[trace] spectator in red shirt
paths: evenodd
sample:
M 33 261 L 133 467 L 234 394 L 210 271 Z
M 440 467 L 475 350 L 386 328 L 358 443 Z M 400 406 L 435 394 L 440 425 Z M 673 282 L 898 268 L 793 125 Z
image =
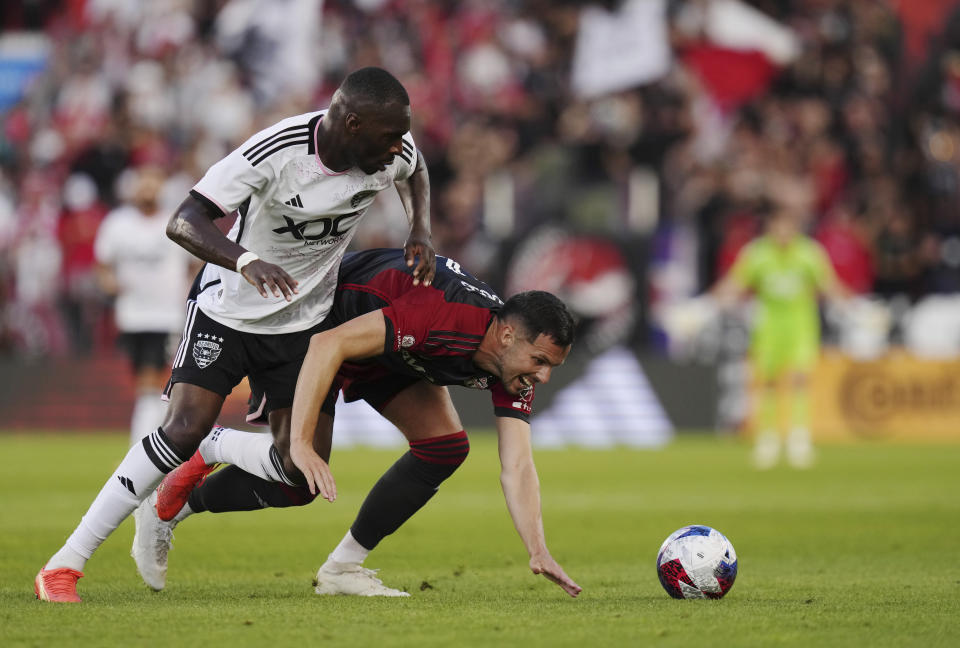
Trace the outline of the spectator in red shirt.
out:
M 828 213 L 815 233 L 815 238 L 825 248 L 839 278 L 855 294 L 866 294 L 872 290 L 874 278 L 873 256 L 870 247 L 868 234 L 863 222 L 855 216 L 849 205 L 841 203 Z

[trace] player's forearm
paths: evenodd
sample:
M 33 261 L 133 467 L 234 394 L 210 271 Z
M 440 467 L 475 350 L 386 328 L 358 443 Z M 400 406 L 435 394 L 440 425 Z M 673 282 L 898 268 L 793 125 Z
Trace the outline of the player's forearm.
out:
M 214 215 L 210 214 L 207 206 L 192 196 L 188 196 L 178 208 L 168 223 L 166 233 L 169 238 L 201 260 L 221 266 L 231 270 L 235 270 L 237 260 L 246 250 L 226 237 L 217 227 L 213 221 Z
M 429 239 L 431 235 L 430 218 L 430 186 L 428 170 L 422 154 L 418 151 L 418 158 L 416 170 L 407 180 L 396 182 L 395 185 L 405 211 L 409 220 L 411 233 Z
M 840 303 L 852 297 L 854 293 L 848 286 L 838 279 L 834 278 L 833 280 L 827 282 L 822 289 L 822 292 L 832 301 Z
M 313 447 L 313 439 L 322 404 L 332 384 L 341 361 L 331 355 L 337 352 L 337 346 L 329 340 L 329 333 L 319 333 L 312 338 L 297 380 L 291 415 L 291 450 L 296 446 L 304 449 Z
M 530 556 L 548 554 L 542 520 L 539 480 L 533 462 L 522 464 L 503 468 L 500 479 L 508 510 L 516 529 Z
M 297 379 L 291 416 L 291 454 L 295 446 L 302 450 L 312 450 L 315 430 L 322 405 L 343 362 L 373 357 L 384 352 L 386 327 L 383 311 L 377 310 L 352 319 L 330 330 L 313 335 Z
M 731 275 L 729 274 L 719 281 L 709 292 L 709 296 L 713 298 L 720 307 L 726 309 L 731 308 L 745 293 L 745 288 Z

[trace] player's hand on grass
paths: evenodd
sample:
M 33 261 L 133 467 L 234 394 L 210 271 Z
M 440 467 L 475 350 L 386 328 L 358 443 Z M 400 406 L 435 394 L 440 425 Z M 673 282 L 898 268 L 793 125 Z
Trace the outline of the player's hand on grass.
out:
M 323 498 L 331 502 L 337 498 L 336 485 L 328 464 L 309 446 L 300 446 L 291 442 L 290 453 L 291 459 L 304 476 L 311 494 L 315 495 L 318 491 Z
M 283 296 L 288 302 L 292 300 L 292 295 L 298 293 L 298 282 L 279 266 L 262 260 L 258 259 L 245 264 L 241 270 L 241 275 L 258 290 L 262 297 L 266 298 L 269 296 L 268 291 L 275 297 Z
M 413 267 L 416 257 L 420 257 L 413 272 L 414 285 L 422 284 L 429 287 L 435 276 L 435 253 L 429 233 L 412 232 L 404 245 L 404 256 L 408 267 Z
M 535 574 L 541 574 L 562 588 L 566 593 L 572 597 L 576 597 L 583 589 L 577 584 L 567 575 L 559 564 L 548 554 L 540 556 L 539 555 L 531 557 L 529 564 L 531 571 Z

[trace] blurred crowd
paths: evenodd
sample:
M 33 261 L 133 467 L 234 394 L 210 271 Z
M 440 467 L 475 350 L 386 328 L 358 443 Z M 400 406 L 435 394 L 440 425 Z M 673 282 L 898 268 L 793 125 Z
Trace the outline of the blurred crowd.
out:
M 950 0 L 923 3 L 889 0 L 634 0 L 591 2 L 572 0 L 152 0 L 32 0 L 3 6 L 0 62 L 26 54 L 43 59 L 42 70 L 0 112 L 0 351 L 44 355 L 90 351 L 110 342 L 109 301 L 96 287 L 93 239 L 106 213 L 130 200 L 132 170 L 145 165 L 164 170 L 160 202 L 171 212 L 208 167 L 257 130 L 284 117 L 324 107 L 345 73 L 366 65 L 384 66 L 399 77 L 412 97 L 415 139 L 430 166 L 435 248 L 482 275 L 491 269 L 507 239 L 522 238 L 545 223 L 617 237 L 626 232 L 652 242 L 649 299 L 697 293 L 716 281 L 743 244 L 761 230 L 760 216 L 771 203 L 790 204 L 827 249 L 842 279 L 857 293 L 910 298 L 960 290 L 960 17 Z M 587 18 L 609 30 L 643 19 L 628 54 L 646 62 L 664 59 L 647 79 L 596 88 L 574 77 L 584 66 L 595 81 L 617 65 L 582 65 L 591 55 L 583 29 Z M 398 245 L 407 227 L 398 204 L 382 201 L 355 245 Z M 771 38 L 756 46 L 717 36 L 717 9 L 757 22 Z M 663 23 L 658 38 L 647 38 L 650 15 Z M 915 31 L 922 18 L 935 30 Z

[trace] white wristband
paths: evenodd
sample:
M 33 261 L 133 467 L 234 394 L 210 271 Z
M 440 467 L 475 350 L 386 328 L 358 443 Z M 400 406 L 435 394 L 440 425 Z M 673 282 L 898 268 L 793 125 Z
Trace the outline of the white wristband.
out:
M 259 256 L 255 253 L 250 251 L 246 251 L 238 257 L 236 264 L 236 272 L 240 273 L 244 267 L 254 260 L 259 260 Z

